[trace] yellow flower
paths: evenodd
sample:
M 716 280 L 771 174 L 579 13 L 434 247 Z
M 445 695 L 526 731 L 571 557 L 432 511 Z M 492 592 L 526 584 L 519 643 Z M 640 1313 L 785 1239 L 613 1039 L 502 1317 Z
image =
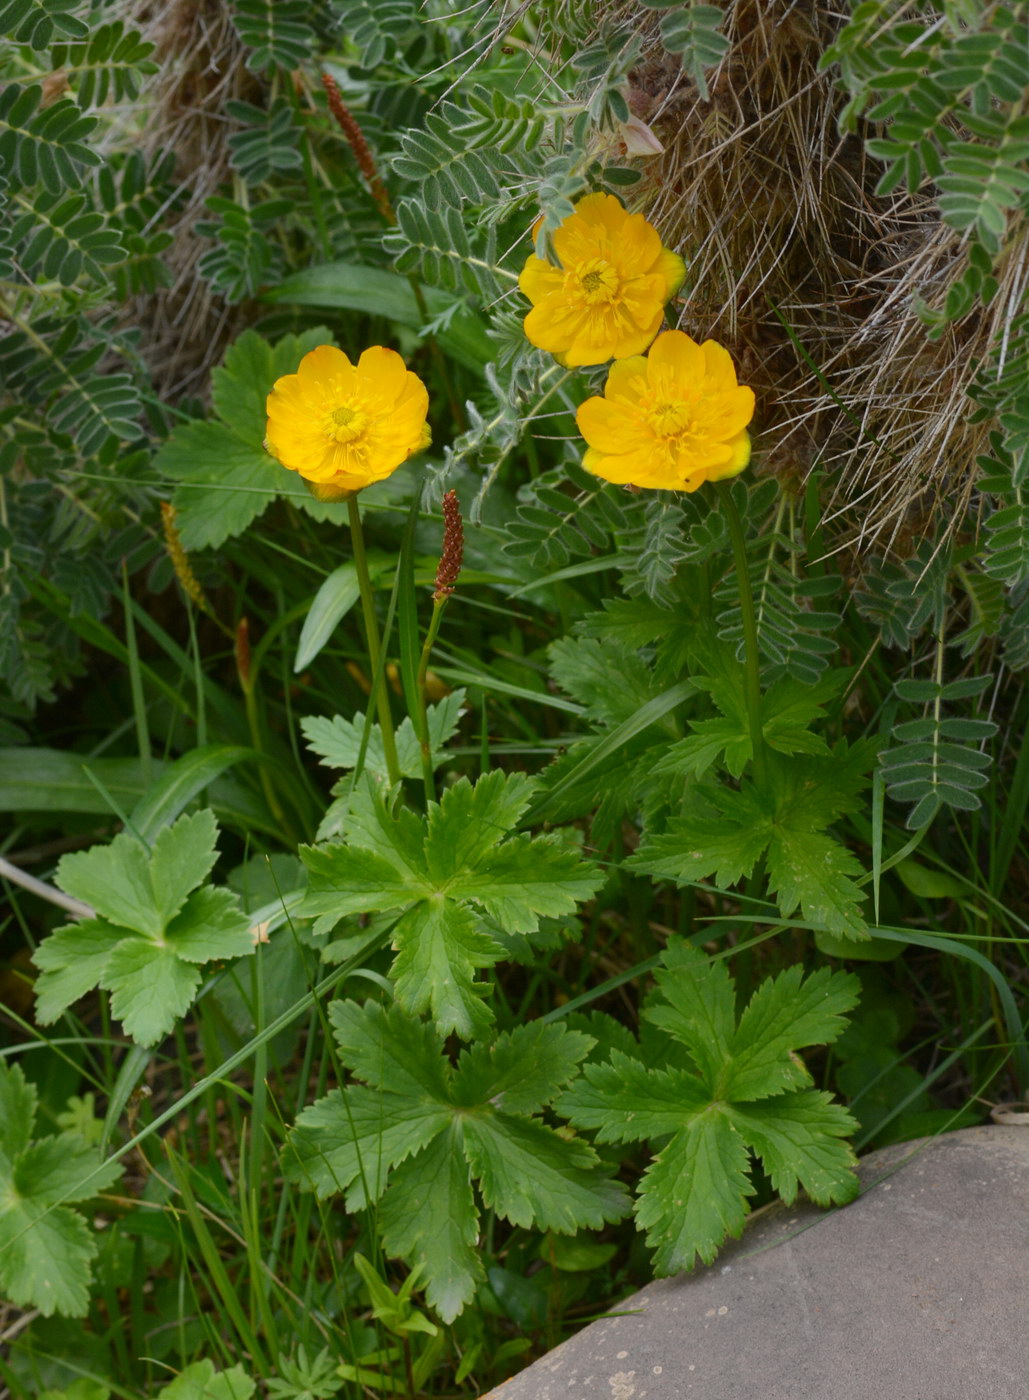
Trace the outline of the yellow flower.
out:
M 524 322 L 525 335 L 535 345 L 554 354 L 568 367 L 597 364 L 642 353 L 659 331 L 665 304 L 682 285 L 686 269 L 680 256 L 663 247 L 656 229 L 640 214 L 629 215 L 616 197 L 601 193 L 585 196 L 552 237 L 560 268 L 530 255 L 519 279 L 520 290 L 534 303 Z
M 647 355 L 620 360 L 611 367 L 603 397 L 590 397 L 577 411 L 577 424 L 588 445 L 582 464 L 592 473 L 613 482 L 643 487 L 693 492 L 704 483 L 736 475 L 746 467 L 750 457 L 750 439 L 746 429 L 754 413 L 755 397 L 751 388 L 738 386 L 734 364 L 727 350 L 710 339 L 700 346 L 684 333 L 673 329 L 660 334 Z
M 296 373 L 279 378 L 265 401 L 268 418 L 266 448 L 285 466 L 311 482 L 313 493 L 323 499 L 340 499 L 390 475 L 403 462 L 429 445 L 430 437 L 426 422 L 429 401 L 425 386 L 395 351 L 377 345 L 363 352 L 356 366 L 336 346 L 322 345 L 304 356 Z

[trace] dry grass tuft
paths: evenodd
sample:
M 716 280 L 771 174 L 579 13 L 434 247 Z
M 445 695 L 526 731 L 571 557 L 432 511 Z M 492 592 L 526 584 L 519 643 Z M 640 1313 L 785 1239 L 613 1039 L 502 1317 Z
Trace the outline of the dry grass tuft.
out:
M 963 262 L 959 238 L 939 221 L 931 190 L 881 198 L 872 193 L 882 168 L 865 156 L 860 137 L 839 137 L 836 120 L 843 101 L 831 71 L 819 73 L 817 63 L 841 24 L 837 14 L 816 4 L 774 0 L 727 0 L 725 31 L 733 47 L 709 76 L 709 101 L 660 46 L 653 11 L 620 9 L 616 18 L 645 36 L 643 58 L 631 75 L 629 106 L 658 134 L 666 152 L 641 164 L 644 180 L 635 192 L 667 243 L 683 252 L 691 268 L 679 324 L 696 338 L 717 337 L 731 348 L 759 399 L 760 460 L 785 481 L 801 482 L 814 467 L 833 472 L 832 512 L 845 516 L 847 533 L 866 546 L 905 548 L 937 518 L 957 521 L 969 500 L 989 424 L 970 425 L 966 389 L 999 324 L 1012 316 L 1024 290 L 1024 271 L 1011 260 L 989 313 L 975 312 L 931 343 L 916 313 L 916 296 L 936 306 Z
M 245 50 L 233 28 L 228 0 L 123 0 L 120 15 L 156 46 L 153 56 L 160 69 L 148 82 L 139 99 L 139 146 L 151 157 L 172 149 L 175 153 L 178 196 L 164 224 L 175 236 L 164 257 L 172 273 L 171 286 L 138 298 L 129 308 L 132 321 L 144 328 L 141 352 L 151 369 L 158 393 L 173 401 L 183 393 L 203 393 L 208 369 L 221 359 L 225 346 L 251 319 L 243 308 L 227 305 L 196 272 L 197 260 L 210 245 L 195 233 L 194 226 L 206 213 L 204 200 L 232 179 L 226 139 L 233 129 L 223 114 L 224 102 L 236 98 L 255 100 L 261 88 L 244 64 Z

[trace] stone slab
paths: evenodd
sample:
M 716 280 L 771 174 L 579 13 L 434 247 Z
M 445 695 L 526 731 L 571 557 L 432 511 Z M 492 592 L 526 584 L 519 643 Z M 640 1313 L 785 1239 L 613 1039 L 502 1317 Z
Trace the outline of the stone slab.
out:
M 988 1126 L 873 1152 L 861 1163 L 862 1194 L 852 1205 L 833 1211 L 777 1205 L 756 1220 L 708 1269 L 651 1284 L 618 1306 L 623 1315 L 599 1319 L 482 1400 L 1029 1400 L 1029 1127 Z

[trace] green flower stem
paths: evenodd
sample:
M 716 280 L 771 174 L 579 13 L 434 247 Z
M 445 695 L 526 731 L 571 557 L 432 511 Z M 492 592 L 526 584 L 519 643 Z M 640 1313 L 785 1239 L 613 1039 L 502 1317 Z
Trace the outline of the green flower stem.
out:
M 376 696 L 383 748 L 390 784 L 397 785 L 401 779 L 392 718 L 384 669 L 381 665 L 381 643 L 374 605 L 374 595 L 368 567 L 363 531 L 356 492 L 348 497 L 347 502 L 354 561 L 359 584 L 369 663 Z
M 419 662 L 416 685 L 418 700 L 418 714 L 416 718 L 420 743 L 424 787 L 427 800 L 435 800 L 436 796 L 434 777 L 433 759 L 427 718 L 426 683 L 431 651 L 436 638 L 447 599 L 434 597 L 432 614 Z
M 755 782 L 760 786 L 764 784 L 766 763 L 761 714 L 760 662 L 755 607 L 749 572 L 743 527 L 728 481 L 720 481 L 715 484 L 720 495 L 733 550 L 744 633 L 747 707 L 752 745 Z

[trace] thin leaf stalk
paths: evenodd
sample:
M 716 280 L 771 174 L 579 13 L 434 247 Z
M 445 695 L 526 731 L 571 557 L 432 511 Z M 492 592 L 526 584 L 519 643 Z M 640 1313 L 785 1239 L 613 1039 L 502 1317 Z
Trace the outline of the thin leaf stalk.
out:
M 742 522 L 728 482 L 716 482 L 723 507 L 733 552 L 744 633 L 746 700 L 753 755 L 754 777 L 759 788 L 765 784 L 766 760 L 761 715 L 760 659 L 754 596 L 749 570 Z
M 420 743 L 423 779 L 427 801 L 436 799 L 432 752 L 428 725 L 426 695 L 427 678 L 432 648 L 436 639 L 447 599 L 433 599 L 433 610 L 420 656 L 416 682 L 418 713 L 416 718 Z
M 348 514 L 355 566 L 359 585 L 369 664 L 373 677 L 377 677 L 376 697 L 385 760 L 390 783 L 396 786 L 400 781 L 400 771 L 389 699 L 384 676 L 380 677 L 381 640 L 374 605 L 374 594 L 369 571 L 363 531 L 357 499 L 355 493 L 347 497 Z

